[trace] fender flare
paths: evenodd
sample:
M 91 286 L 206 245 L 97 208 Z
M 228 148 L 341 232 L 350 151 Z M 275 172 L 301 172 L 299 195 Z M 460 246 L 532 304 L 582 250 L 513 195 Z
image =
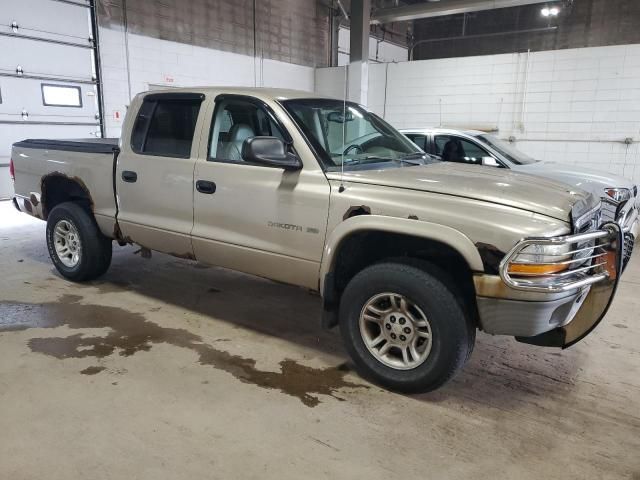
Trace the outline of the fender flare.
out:
M 336 226 L 333 231 L 329 234 L 325 243 L 320 270 L 320 294 L 324 297 L 324 280 L 327 274 L 333 270 L 336 255 L 342 242 L 352 234 L 364 231 L 378 231 L 424 238 L 426 240 L 438 241 L 451 247 L 463 257 L 472 271 L 484 271 L 483 263 L 477 248 L 469 238 L 461 232 L 453 228 L 439 224 L 417 220 L 377 215 L 359 215 L 350 218 Z

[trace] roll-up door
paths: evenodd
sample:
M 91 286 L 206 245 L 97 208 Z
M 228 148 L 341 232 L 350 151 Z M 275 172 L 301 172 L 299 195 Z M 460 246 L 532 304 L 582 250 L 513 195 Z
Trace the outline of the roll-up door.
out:
M 101 136 L 100 119 L 100 94 L 98 86 L 97 42 L 93 20 L 94 10 L 93 2 L 80 0 L 3 0 L 0 15 L 0 199 L 12 196 L 12 186 L 9 178 L 8 167 L 12 142 L 30 138 L 83 138 Z

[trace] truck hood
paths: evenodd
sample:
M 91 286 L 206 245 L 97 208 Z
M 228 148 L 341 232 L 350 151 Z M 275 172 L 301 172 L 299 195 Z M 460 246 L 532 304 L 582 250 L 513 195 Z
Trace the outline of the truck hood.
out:
M 624 188 L 633 189 L 633 182 L 621 176 L 608 174 L 608 173 L 590 169 L 573 167 L 573 166 L 550 161 L 546 162 L 540 162 L 523 165 L 515 165 L 511 168 L 521 173 L 532 174 L 566 183 L 574 187 L 581 188 L 594 194 L 598 197 L 603 197 L 605 188 Z
M 545 178 L 537 178 L 510 170 L 443 162 L 428 165 L 344 172 L 344 181 L 370 184 L 428 192 L 469 198 L 507 206 L 544 215 L 564 221 L 570 221 L 570 215 L 574 207 L 574 214 L 585 211 L 599 202 L 592 194 L 578 188 L 572 189 L 569 185 Z M 340 180 L 340 172 L 331 172 L 327 176 L 333 180 Z

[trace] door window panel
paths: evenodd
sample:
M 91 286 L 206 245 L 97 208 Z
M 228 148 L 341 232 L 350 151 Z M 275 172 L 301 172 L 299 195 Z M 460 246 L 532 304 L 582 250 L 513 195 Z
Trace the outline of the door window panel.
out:
M 189 158 L 193 141 L 196 123 L 201 103 L 200 99 L 177 100 L 173 99 L 157 99 L 143 102 L 134 126 L 131 143 L 132 149 L 137 153 L 160 156 L 184 158 Z
M 487 151 L 481 148 L 475 143 L 459 137 L 451 135 L 436 135 L 435 140 L 436 155 L 440 155 L 443 161 L 473 164 L 482 164 L 482 157 L 487 157 L 491 156 Z
M 420 148 L 424 151 L 427 152 L 427 138 L 425 135 L 419 134 L 405 134 L 408 138 Z
M 41 84 L 43 104 L 45 106 L 72 107 L 82 107 L 82 100 L 80 87 L 58 85 L 46 84 Z
M 270 136 L 285 140 L 281 129 L 261 106 L 252 102 L 240 100 L 224 100 L 217 106 L 210 141 L 209 152 L 209 158 L 224 161 L 243 162 L 242 154 L 242 146 L 246 140 L 258 136 Z

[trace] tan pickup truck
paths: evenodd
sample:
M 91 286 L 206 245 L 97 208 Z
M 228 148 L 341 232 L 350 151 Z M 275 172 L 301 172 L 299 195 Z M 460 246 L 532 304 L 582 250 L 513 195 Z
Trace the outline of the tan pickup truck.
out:
M 47 221 L 47 245 L 53 263 L 64 277 L 77 281 L 91 280 L 108 270 L 113 242 L 127 243 L 308 288 L 322 295 L 325 328 L 339 324 L 346 347 L 362 374 L 396 391 L 427 391 L 441 386 L 461 368 L 472 352 L 477 329 L 537 345 L 567 347 L 585 337 L 605 315 L 636 234 L 637 222 L 626 233 L 616 222 L 602 223 L 599 198 L 561 183 L 499 169 L 443 163 L 425 153 L 381 119 L 356 104 L 302 92 L 268 89 L 196 88 L 139 94 L 131 103 L 120 140 L 69 141 L 27 140 L 15 144 L 12 153 L 17 209 Z

